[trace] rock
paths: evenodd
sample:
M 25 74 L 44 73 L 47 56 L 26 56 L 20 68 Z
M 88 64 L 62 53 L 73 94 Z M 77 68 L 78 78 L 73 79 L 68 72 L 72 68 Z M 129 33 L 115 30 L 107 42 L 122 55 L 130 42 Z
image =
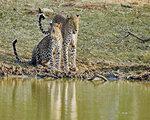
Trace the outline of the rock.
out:
M 106 74 L 106 78 L 109 80 L 119 80 L 119 76 L 111 72 L 110 72 Z
M 42 11 L 46 16 L 51 17 L 52 16 L 54 12 L 53 9 L 46 8 L 42 8 Z
M 54 12 L 53 9 L 46 8 L 42 8 L 43 13 L 53 13 Z

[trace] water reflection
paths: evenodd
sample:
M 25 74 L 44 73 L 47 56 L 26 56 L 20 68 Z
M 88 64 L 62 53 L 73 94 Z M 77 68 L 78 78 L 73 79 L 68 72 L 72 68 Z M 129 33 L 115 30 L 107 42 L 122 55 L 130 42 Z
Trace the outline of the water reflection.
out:
M 47 82 L 39 81 L 35 81 L 31 83 L 32 87 L 32 92 L 34 103 L 37 102 L 39 103 L 40 107 L 41 108 L 36 108 L 39 110 L 38 116 L 37 119 L 40 118 L 44 117 L 46 119 L 55 120 L 59 120 L 66 119 L 71 120 L 71 119 L 75 120 L 77 119 L 76 100 L 76 93 L 75 82 L 67 82 L 53 81 Z M 42 108 L 44 108 L 45 106 L 46 110 L 42 109 Z M 40 112 L 41 111 L 45 111 L 44 113 Z M 46 113 L 47 111 L 47 115 Z
M 77 120 L 77 109 L 76 96 L 76 89 L 75 82 L 73 82 L 72 90 L 73 88 L 72 93 L 71 106 L 71 120 Z
M 96 86 L 88 82 L 72 81 L 49 81 L 27 80 L 21 80 L 11 79 L 9 80 L 0 80 L 0 119 L 7 120 L 13 120 L 11 119 L 18 120 L 127 120 L 125 119 L 132 120 L 146 120 L 150 119 L 149 113 L 150 109 L 150 83 L 142 84 L 137 83 L 117 82 L 110 82 Z

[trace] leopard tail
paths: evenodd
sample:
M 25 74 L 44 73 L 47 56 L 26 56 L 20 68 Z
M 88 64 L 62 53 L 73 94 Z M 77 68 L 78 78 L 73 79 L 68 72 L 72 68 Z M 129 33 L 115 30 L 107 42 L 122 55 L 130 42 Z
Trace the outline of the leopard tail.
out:
M 17 51 L 16 47 L 17 39 L 15 39 L 12 44 L 13 44 L 13 48 L 14 54 L 16 58 L 16 62 L 18 63 L 22 63 L 22 62 L 19 57 Z M 28 63 L 29 65 L 33 65 L 36 66 L 36 59 L 34 58 L 32 58 L 30 62 L 29 60 Z
M 15 39 L 12 44 L 13 44 L 13 48 L 14 54 L 16 58 L 16 60 L 18 63 L 21 62 L 21 61 L 17 53 L 16 47 L 17 39 Z
M 41 21 L 45 19 L 45 16 L 39 7 L 38 19 L 38 23 L 40 24 L 38 24 L 40 29 L 43 34 L 48 34 L 49 32 L 50 31 L 46 31 L 43 29 L 42 22 Z

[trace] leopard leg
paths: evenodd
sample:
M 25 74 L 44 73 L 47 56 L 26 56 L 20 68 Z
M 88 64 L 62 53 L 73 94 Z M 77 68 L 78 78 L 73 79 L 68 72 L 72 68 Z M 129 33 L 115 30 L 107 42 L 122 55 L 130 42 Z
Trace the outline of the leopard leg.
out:
M 41 64 L 42 60 L 41 62 L 41 58 L 39 54 L 36 54 L 36 58 L 35 56 L 36 60 L 36 65 L 37 65 Z
M 71 46 L 70 51 L 70 61 L 71 65 L 70 63 L 70 69 L 74 71 L 78 70 L 77 69 L 76 64 L 76 46 Z
M 56 53 L 55 58 L 56 56 L 55 61 L 55 68 L 58 70 L 60 70 L 61 60 L 61 43 L 58 42 L 56 45 Z
M 68 73 L 69 71 L 69 67 L 68 58 L 68 54 L 69 44 L 67 43 L 63 43 L 63 49 L 62 47 L 63 57 L 63 68 L 64 72 Z
M 76 44 L 77 40 L 77 36 L 75 34 L 71 42 L 71 46 L 69 51 L 70 53 L 70 61 L 71 65 L 70 63 L 70 69 L 74 71 L 78 70 L 77 69 L 76 64 L 76 53 L 77 49 L 76 51 L 76 46 L 77 42 Z
M 30 62 L 29 60 L 29 64 L 35 66 L 37 65 L 37 58 L 36 60 L 37 52 L 37 48 L 35 46 L 32 52 L 32 57 Z
M 52 71 L 54 68 L 54 61 L 53 56 L 54 58 L 53 54 L 54 48 L 53 43 L 51 43 L 49 51 L 49 67 Z

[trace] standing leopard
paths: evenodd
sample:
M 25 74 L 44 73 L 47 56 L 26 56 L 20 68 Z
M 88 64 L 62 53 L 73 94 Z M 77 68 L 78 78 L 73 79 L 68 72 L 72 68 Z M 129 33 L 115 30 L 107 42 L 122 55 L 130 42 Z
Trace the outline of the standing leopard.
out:
M 64 72 L 68 73 L 69 71 L 69 60 L 71 64 L 70 65 L 70 70 L 75 71 L 77 70 L 76 63 L 76 53 L 77 43 L 77 39 L 79 28 L 80 16 L 78 15 L 72 15 L 69 17 L 64 17 L 63 15 L 59 14 L 55 16 L 54 17 L 52 21 L 54 23 L 62 23 L 62 28 L 61 30 L 63 39 L 62 48 L 62 54 L 63 64 L 63 68 Z M 39 19 L 39 27 L 41 30 L 43 34 L 47 33 L 47 31 L 45 31 L 42 29 L 41 29 L 42 27 L 41 21 L 43 16 L 43 14 L 40 14 Z
M 34 65 L 41 64 L 43 65 L 45 63 L 50 62 L 50 67 L 51 69 L 55 69 L 60 70 L 61 58 L 61 50 L 63 37 L 62 39 L 61 29 L 62 25 L 61 23 L 55 23 L 51 25 L 51 28 L 49 34 L 42 39 L 38 44 L 38 45 L 35 46 L 32 52 L 32 57 L 30 63 L 30 64 Z M 15 45 L 17 41 L 15 40 L 13 43 L 14 54 L 15 54 L 17 60 L 20 61 L 21 61 L 18 56 L 18 54 L 17 54 Z M 55 53 L 55 59 L 54 58 L 54 51 Z M 54 62 L 54 60 L 55 61 L 55 65 Z

